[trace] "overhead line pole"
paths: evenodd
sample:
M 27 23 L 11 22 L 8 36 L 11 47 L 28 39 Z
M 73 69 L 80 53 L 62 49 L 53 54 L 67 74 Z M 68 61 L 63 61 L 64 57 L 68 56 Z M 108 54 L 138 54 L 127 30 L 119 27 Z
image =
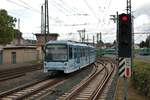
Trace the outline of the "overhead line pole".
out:
M 127 0 L 127 14 L 131 14 L 131 0 Z
M 45 29 L 44 27 L 45 39 L 45 44 L 47 41 L 47 34 L 49 34 L 49 19 L 48 6 L 48 0 L 45 0 L 45 27 L 44 25 Z
M 18 20 L 18 30 L 20 30 L 20 17 Z
M 133 33 L 133 18 L 131 13 L 131 0 L 127 0 L 127 9 L 126 10 L 127 10 L 127 14 L 130 14 L 131 16 L 130 16 L 131 18 L 130 18 L 131 19 L 131 23 L 130 24 L 131 24 L 131 33 L 128 33 L 128 34 L 132 34 L 131 36 L 131 42 L 133 42 L 131 43 L 131 70 L 132 70 L 132 65 L 133 65 L 133 50 L 134 50 L 134 33 Z M 123 97 L 123 100 L 128 100 L 128 80 L 127 80 L 127 77 L 123 77 L 124 80 L 124 97 Z M 132 33 L 133 33 L 133 34 Z
M 44 34 L 44 27 L 45 29 L 44 25 L 45 21 L 44 23 L 44 10 L 43 12 L 44 6 L 42 4 L 41 9 L 41 34 Z

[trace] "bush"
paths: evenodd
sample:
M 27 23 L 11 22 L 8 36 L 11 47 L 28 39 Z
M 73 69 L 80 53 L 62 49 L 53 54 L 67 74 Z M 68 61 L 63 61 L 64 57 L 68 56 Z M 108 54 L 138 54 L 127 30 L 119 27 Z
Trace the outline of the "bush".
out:
M 134 67 L 133 65 L 132 72 L 133 72 L 132 75 L 132 81 L 134 85 L 138 90 L 140 93 L 146 96 L 149 96 L 150 98 L 150 63 L 142 61 L 135 60 L 134 63 Z

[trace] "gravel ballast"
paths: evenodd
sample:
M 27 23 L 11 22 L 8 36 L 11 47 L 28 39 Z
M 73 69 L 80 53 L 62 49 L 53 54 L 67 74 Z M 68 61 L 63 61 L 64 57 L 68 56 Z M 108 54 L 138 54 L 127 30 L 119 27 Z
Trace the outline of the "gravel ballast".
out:
M 42 98 L 42 100 L 55 100 L 60 96 L 64 94 L 64 93 L 68 91 L 73 87 L 79 83 L 86 77 L 89 75 L 93 67 L 90 66 L 88 67 L 81 69 L 83 70 L 77 71 L 77 74 L 73 74 L 73 76 L 68 79 L 64 83 L 57 86 L 52 91 L 51 90 L 47 96 Z M 43 70 L 37 70 L 39 71 L 35 71 L 28 73 L 24 76 L 17 78 L 9 80 L 2 82 L 0 82 L 0 93 L 7 91 L 22 85 L 30 83 L 34 81 L 37 81 L 49 76 L 50 72 L 49 74 L 47 73 L 48 74 L 43 73 Z
M 49 94 L 43 98 L 41 99 L 44 100 L 55 100 L 66 92 L 68 91 L 73 87 L 79 83 L 86 77 L 90 74 L 93 67 L 90 66 L 85 68 L 77 74 L 70 78 L 62 84 L 57 86 L 52 92 L 49 93 L 51 94 Z

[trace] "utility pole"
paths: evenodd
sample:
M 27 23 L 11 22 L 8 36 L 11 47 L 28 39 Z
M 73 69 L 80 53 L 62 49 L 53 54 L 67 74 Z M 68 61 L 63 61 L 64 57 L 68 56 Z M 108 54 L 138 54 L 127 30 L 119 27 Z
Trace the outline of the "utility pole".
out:
M 89 38 L 87 34 L 87 44 L 89 42 Z
M 101 50 L 102 44 L 101 46 L 102 42 L 102 39 L 101 32 L 99 33 L 97 33 L 97 46 L 100 47 Z
M 126 11 L 127 9 L 127 14 L 131 14 L 131 0 L 127 0 L 127 8 Z
M 48 0 L 45 0 L 45 23 L 44 28 L 45 26 L 44 30 L 45 36 L 45 44 L 47 41 L 47 34 L 49 34 L 49 19 L 48 6 Z
M 97 33 L 97 46 L 99 42 L 99 33 Z
M 119 20 L 118 22 L 119 16 L 118 18 L 119 15 L 117 10 L 116 15 L 109 15 L 112 17 L 109 19 L 114 21 L 115 24 L 116 22 L 116 58 L 119 59 L 118 56 L 118 43 L 119 39 L 118 41 L 119 37 L 119 34 L 118 36 L 119 32 L 118 29 L 119 31 Z
M 93 34 L 93 46 L 95 46 L 95 36 Z
M 131 12 L 131 0 L 127 0 L 127 7 L 126 11 L 127 9 L 127 14 L 128 14 L 130 18 L 129 18 L 131 21 L 130 25 L 131 29 L 131 33 L 127 33 L 130 34 L 131 34 L 131 42 L 130 40 L 131 44 L 131 47 L 128 48 L 131 48 L 131 55 L 130 56 L 132 57 L 126 57 L 128 58 L 124 57 L 122 58 L 127 60 L 126 61 L 125 64 L 126 62 L 126 67 L 125 65 L 126 69 L 125 70 L 126 72 L 124 74 L 128 71 L 126 70 L 128 65 L 129 66 L 131 67 L 130 70 L 132 70 L 132 67 L 133 63 L 132 65 L 133 61 L 133 52 L 134 48 L 133 50 L 134 46 L 134 40 L 133 36 L 134 38 L 133 27 L 133 18 Z M 123 100 L 128 100 L 128 83 L 127 78 L 129 77 L 122 77 L 124 80 L 124 95 Z M 120 54 L 119 56 L 119 60 L 122 56 L 120 58 Z M 120 64 L 122 62 L 119 62 L 119 66 Z M 130 72 L 131 74 L 131 71 Z M 128 73 L 129 75 L 129 72 Z
M 41 9 L 41 34 L 44 34 L 45 29 L 44 22 L 45 24 L 44 15 L 44 6 L 42 4 Z
M 18 30 L 20 30 L 20 18 L 18 18 Z
M 80 37 L 81 42 L 85 42 L 85 29 L 81 30 L 78 30 Z
M 97 33 L 97 42 L 98 44 L 101 40 L 101 32 L 99 33 Z
M 101 43 L 102 41 L 102 33 L 100 31 L 100 37 L 99 38 Z

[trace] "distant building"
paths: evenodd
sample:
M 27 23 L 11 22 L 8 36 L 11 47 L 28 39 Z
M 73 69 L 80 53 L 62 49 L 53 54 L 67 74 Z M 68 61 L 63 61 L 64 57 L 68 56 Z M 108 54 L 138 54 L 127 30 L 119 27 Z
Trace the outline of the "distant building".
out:
M 97 50 L 98 49 L 100 49 L 104 48 L 104 43 L 102 41 L 98 41 L 96 45 Z
M 12 40 L 10 44 L 13 45 L 20 45 L 24 44 L 24 39 L 22 38 L 17 38 L 13 40 L 13 42 Z
M 134 49 L 140 49 L 140 46 L 138 44 L 134 44 Z
M 10 42 L 12 43 L 5 45 L 8 46 L 15 46 L 28 45 L 35 44 L 36 42 L 36 40 L 28 40 L 30 39 L 25 40 L 24 38 L 17 38 L 12 41 Z
M 111 43 L 105 43 L 106 48 L 113 48 L 114 45 Z
M 11 46 L 9 47 L 4 47 L 2 51 L 2 64 L 11 64 L 24 63 L 28 62 L 35 61 L 39 60 L 38 55 L 38 51 L 37 51 L 35 46 Z
M 46 40 L 47 42 L 51 40 L 51 41 L 56 40 L 57 40 L 57 39 L 59 35 L 59 34 L 56 33 L 44 34 L 37 33 L 35 34 L 37 39 L 37 44 L 40 45 L 44 45 Z

